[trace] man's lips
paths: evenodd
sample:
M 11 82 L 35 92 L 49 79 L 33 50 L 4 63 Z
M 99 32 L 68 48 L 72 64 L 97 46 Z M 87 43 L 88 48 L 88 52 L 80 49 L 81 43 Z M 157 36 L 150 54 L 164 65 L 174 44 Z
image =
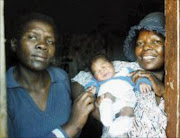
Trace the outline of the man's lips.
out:
M 32 55 L 36 60 L 41 61 L 42 61 L 42 62 L 47 60 L 47 56 L 43 55 Z

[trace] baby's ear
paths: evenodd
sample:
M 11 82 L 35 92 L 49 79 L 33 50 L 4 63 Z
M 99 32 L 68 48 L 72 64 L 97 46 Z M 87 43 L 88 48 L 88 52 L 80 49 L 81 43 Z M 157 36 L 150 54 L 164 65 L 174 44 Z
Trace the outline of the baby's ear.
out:
M 11 38 L 11 50 L 14 52 L 16 52 L 17 46 L 17 39 L 13 38 L 12 40 Z

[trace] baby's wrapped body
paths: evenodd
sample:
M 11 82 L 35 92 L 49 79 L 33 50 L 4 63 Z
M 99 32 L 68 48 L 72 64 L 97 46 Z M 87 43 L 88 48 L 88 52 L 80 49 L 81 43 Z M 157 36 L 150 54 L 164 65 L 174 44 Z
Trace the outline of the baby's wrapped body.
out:
M 128 132 L 132 126 L 133 120 L 134 107 L 135 107 L 137 100 L 134 92 L 134 88 L 130 83 L 126 77 L 118 77 L 118 74 L 116 74 L 115 77 L 117 79 L 114 79 L 114 78 L 102 84 L 97 95 L 100 96 L 108 92 L 108 93 L 112 94 L 115 98 L 115 99 L 113 102 L 111 99 L 107 98 L 105 98 L 101 101 L 99 109 L 100 109 L 100 115 L 101 121 L 105 127 L 109 128 L 109 134 L 112 136 L 118 136 L 123 135 L 123 134 Z
M 115 73 L 113 77 L 102 81 L 98 81 L 97 79 L 93 79 L 84 87 L 87 88 L 93 86 L 97 87 L 97 96 L 99 96 L 103 95 L 104 98 L 102 99 L 99 107 L 100 113 L 100 118 L 103 125 L 108 128 L 109 135 L 113 137 L 122 135 L 128 132 L 132 126 L 133 122 L 134 110 L 135 104 L 136 106 L 137 100 L 135 94 L 135 92 L 139 91 L 139 87 L 142 82 L 145 83 L 145 82 L 150 85 L 150 81 L 146 78 L 141 78 L 137 80 L 137 83 L 132 82 L 130 75 L 130 73 L 134 70 L 130 68 L 123 68 L 116 73 Z M 111 95 L 110 97 L 107 95 Z

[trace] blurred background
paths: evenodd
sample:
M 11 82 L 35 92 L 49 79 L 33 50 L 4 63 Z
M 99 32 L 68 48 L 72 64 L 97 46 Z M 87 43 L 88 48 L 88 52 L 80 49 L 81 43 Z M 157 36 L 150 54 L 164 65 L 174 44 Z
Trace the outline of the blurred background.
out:
M 54 18 L 59 30 L 60 39 L 60 43 L 57 49 L 57 53 L 56 60 L 54 64 L 64 69 L 68 72 L 70 78 L 74 77 L 80 70 L 88 71 L 87 65 L 89 60 L 92 56 L 98 52 L 106 53 L 113 60 L 126 60 L 123 53 L 122 48 L 124 40 L 131 26 L 135 25 L 147 14 L 151 12 L 158 11 L 164 12 L 164 0 L 50 0 L 5 0 L 5 30 L 6 44 L 7 68 L 15 64 L 12 57 L 11 52 L 9 48 L 10 44 L 9 42 L 13 35 L 11 29 L 12 31 L 12 25 L 16 20 L 19 15 L 30 12 L 40 12 L 48 15 Z

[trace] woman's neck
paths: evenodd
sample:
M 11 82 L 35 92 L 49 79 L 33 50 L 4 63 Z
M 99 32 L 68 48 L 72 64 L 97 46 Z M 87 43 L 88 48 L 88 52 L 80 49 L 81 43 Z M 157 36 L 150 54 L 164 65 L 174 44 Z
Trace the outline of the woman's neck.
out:
M 163 81 L 164 79 L 164 70 L 160 70 L 156 71 L 151 71 L 159 80 Z
M 18 65 L 16 69 L 15 67 L 14 76 L 16 81 L 23 87 L 29 90 L 33 90 L 40 89 L 46 86 L 46 85 L 48 81 L 49 79 L 50 81 L 50 77 L 47 71 L 45 70 L 41 71 L 37 71 L 31 70 L 23 66 L 19 65 L 19 67 Z

